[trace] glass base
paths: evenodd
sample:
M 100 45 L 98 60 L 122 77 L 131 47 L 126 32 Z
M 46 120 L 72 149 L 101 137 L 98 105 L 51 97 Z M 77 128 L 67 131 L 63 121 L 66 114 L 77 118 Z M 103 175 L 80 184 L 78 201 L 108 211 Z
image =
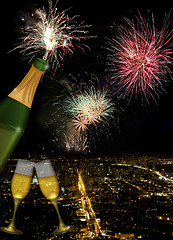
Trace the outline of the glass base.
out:
M 65 226 L 61 226 L 53 232 L 54 235 L 58 235 L 63 234 L 67 232 L 72 230 L 74 228 L 72 226 L 68 226 L 64 225 Z
M 23 233 L 23 232 L 15 228 L 9 227 L 0 227 L 0 230 L 7 233 L 17 235 L 22 235 Z

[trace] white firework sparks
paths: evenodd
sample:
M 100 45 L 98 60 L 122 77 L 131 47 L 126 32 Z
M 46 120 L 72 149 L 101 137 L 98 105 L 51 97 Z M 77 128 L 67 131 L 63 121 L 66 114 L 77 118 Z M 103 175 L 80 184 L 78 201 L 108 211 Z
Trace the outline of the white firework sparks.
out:
M 95 125 L 101 122 L 105 122 L 109 121 L 109 119 L 113 117 L 113 114 L 115 109 L 115 105 L 112 101 L 108 96 L 108 92 L 105 90 L 101 91 L 92 87 L 79 95 L 77 95 L 73 96 L 67 99 L 65 103 L 65 110 L 73 116 L 73 122 L 76 127 L 80 132 L 80 130 L 84 131 L 88 126 L 92 124 Z
M 34 17 L 34 22 L 31 26 L 27 26 L 23 28 L 21 39 L 22 43 L 18 45 L 15 49 L 19 48 L 23 49 L 20 51 L 24 54 L 28 52 L 30 53 L 38 53 L 42 50 L 44 54 L 43 59 L 49 61 L 56 62 L 59 66 L 59 59 L 63 61 L 63 56 L 67 54 L 73 54 L 74 47 L 73 42 L 74 41 L 79 43 L 81 39 L 85 39 L 88 32 L 86 29 L 91 25 L 84 25 L 83 22 L 79 23 L 75 22 L 78 15 L 76 15 L 70 18 L 66 13 L 66 11 L 61 12 L 57 12 L 57 7 L 56 9 L 57 1 L 53 8 L 51 0 L 49 0 L 49 9 L 47 13 L 45 9 L 36 9 Z

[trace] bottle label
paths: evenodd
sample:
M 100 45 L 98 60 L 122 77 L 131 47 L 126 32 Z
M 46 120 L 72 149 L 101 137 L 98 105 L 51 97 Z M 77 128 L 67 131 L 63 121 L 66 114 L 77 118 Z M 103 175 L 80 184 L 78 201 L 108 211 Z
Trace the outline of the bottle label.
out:
M 34 65 L 32 65 L 31 68 L 27 74 L 24 78 L 19 84 L 8 96 L 18 101 L 28 107 L 31 108 L 31 107 L 35 93 L 36 89 L 41 78 L 41 77 L 45 71 L 42 71 L 34 67 Z

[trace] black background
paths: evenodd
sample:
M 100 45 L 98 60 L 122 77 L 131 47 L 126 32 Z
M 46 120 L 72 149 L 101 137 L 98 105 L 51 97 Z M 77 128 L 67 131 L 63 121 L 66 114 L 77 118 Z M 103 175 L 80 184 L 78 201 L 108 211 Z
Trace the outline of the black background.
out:
M 138 99 L 134 99 L 128 104 L 122 103 L 123 110 L 119 117 L 119 121 L 115 126 L 111 126 L 109 130 L 112 138 L 107 138 L 103 135 L 93 143 L 95 147 L 91 147 L 94 153 L 109 154 L 132 153 L 137 152 L 145 154 L 149 153 L 167 155 L 173 155 L 173 84 L 170 76 L 169 80 L 165 87 L 166 92 L 162 94 L 156 103 L 151 99 L 149 104 L 143 103 Z M 66 9 L 72 7 L 68 12 L 69 15 L 79 14 L 81 20 L 84 20 L 85 24 L 92 24 L 90 35 L 97 35 L 97 38 L 90 39 L 86 41 L 87 45 L 91 48 L 91 51 L 86 51 L 86 54 L 76 50 L 72 58 L 67 57 L 64 62 L 61 70 L 63 74 L 72 73 L 81 73 L 82 71 L 93 72 L 100 78 L 104 77 L 105 73 L 104 54 L 103 48 L 105 43 L 105 37 L 111 37 L 109 32 L 110 26 L 113 22 L 120 23 L 123 17 L 129 17 L 134 19 L 138 16 L 137 7 L 128 6 L 124 3 L 115 5 L 115 1 L 104 1 L 92 0 L 85 1 L 73 0 L 60 0 L 57 5 L 58 9 L 61 11 Z M 23 59 L 18 50 L 8 53 L 7 52 L 14 48 L 14 44 L 19 42 L 18 37 L 19 33 L 16 30 L 20 28 L 22 24 L 21 18 L 28 12 L 32 12 L 36 8 L 44 6 L 48 7 L 47 0 L 39 1 L 30 0 L 24 1 L 21 0 L 12 2 L 4 2 L 1 7 L 1 75 L 0 100 L 2 100 L 23 78 L 29 69 L 28 59 Z M 39 85 L 36 93 L 27 128 L 15 152 L 25 153 L 31 151 L 39 151 L 39 146 L 47 146 L 48 154 L 51 150 L 52 133 L 47 131 L 40 126 L 37 120 L 40 111 L 42 111 L 47 97 L 51 97 L 52 92 L 48 90 L 51 86 L 58 89 L 58 83 L 49 81 L 45 78 Z M 142 16 L 146 19 L 151 19 L 152 14 L 154 15 L 156 28 L 161 28 L 164 19 L 165 13 L 170 11 L 170 7 L 156 5 L 156 7 L 139 7 Z M 171 13 L 169 29 L 171 30 L 173 25 L 173 16 Z

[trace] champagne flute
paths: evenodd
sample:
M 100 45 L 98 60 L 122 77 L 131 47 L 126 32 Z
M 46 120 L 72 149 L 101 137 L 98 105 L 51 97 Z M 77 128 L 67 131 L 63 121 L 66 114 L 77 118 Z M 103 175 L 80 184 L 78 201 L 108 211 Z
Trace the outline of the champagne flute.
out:
M 35 164 L 36 171 L 39 183 L 40 188 L 44 196 L 51 201 L 55 208 L 58 216 L 59 221 L 59 225 L 57 229 L 52 233 L 55 235 L 57 235 L 65 233 L 71 230 L 71 227 L 65 225 L 60 215 L 59 209 L 58 206 L 57 198 L 59 194 L 59 184 L 57 178 L 50 160 L 45 160 Z
M 32 175 L 34 164 L 34 163 L 27 160 L 19 160 L 16 167 L 13 177 L 11 185 L 12 194 L 14 199 L 14 210 L 13 214 L 12 219 L 8 227 L 0 227 L 0 230 L 4 232 L 16 235 L 22 235 L 23 233 L 23 232 L 15 228 L 15 218 L 18 207 L 23 198 L 28 194 L 30 188 Z

